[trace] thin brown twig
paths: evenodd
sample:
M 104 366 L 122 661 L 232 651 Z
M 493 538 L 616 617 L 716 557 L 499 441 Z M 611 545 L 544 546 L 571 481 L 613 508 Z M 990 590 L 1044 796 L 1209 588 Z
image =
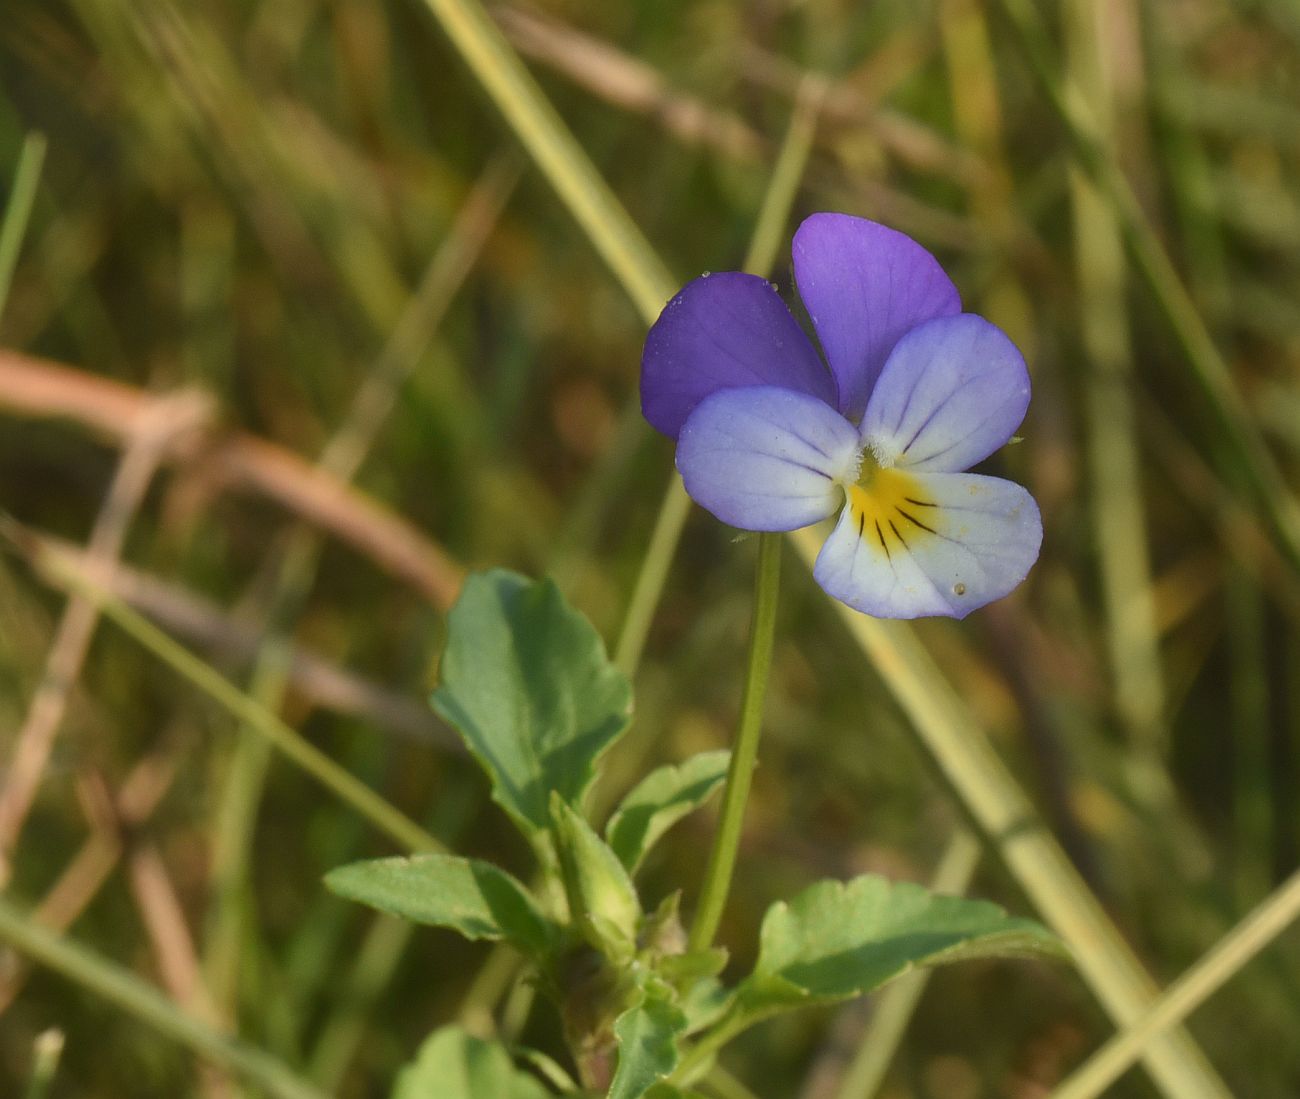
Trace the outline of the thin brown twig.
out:
M 137 828 L 148 820 L 170 788 L 175 775 L 175 752 L 159 751 L 146 756 L 135 765 L 120 786 L 115 805 L 108 810 L 92 788 L 79 782 L 77 790 L 91 827 L 90 835 L 34 911 L 32 918 L 43 926 L 58 932 L 66 931 L 97 895 L 120 859 L 123 848 L 122 831 Z M 23 987 L 27 970 L 17 953 L 0 951 L 0 1015 L 6 1010 Z
M 361 492 L 285 449 L 249 436 L 234 436 L 208 456 L 225 487 L 258 490 L 314 524 L 330 530 L 386 570 L 414 585 L 441 609 L 449 608 L 457 596 L 464 573 L 441 549 L 399 517 Z
M 288 675 L 291 686 L 311 705 L 342 714 L 358 717 L 390 732 L 433 743 L 446 750 L 460 750 L 461 742 L 439 721 L 424 702 L 373 682 L 296 643 L 288 649 Z M 121 563 L 101 586 L 171 633 L 196 644 L 231 662 L 245 662 L 254 657 L 264 638 L 264 629 L 186 588 Z M 64 567 L 82 574 L 89 564 L 82 549 L 50 537 L 38 538 L 39 553 L 50 555 Z
M 709 105 L 672 87 L 663 75 L 652 66 L 617 49 L 609 43 L 532 11 L 505 6 L 494 9 L 493 15 L 510 41 L 525 55 L 549 65 L 605 101 L 629 111 L 654 117 L 667 131 L 688 145 L 705 145 L 737 160 L 752 162 L 764 157 L 768 141 L 736 114 Z
M 177 1003 L 217 1026 L 219 1021 L 203 983 L 196 949 L 186 921 L 181 903 L 156 844 L 149 841 L 131 845 L 128 863 L 130 887 L 154 950 L 162 982 Z
M 944 176 L 966 186 L 978 186 L 986 181 L 991 171 L 986 159 L 970 149 L 957 144 L 930 127 L 903 113 L 883 106 L 873 97 L 847 81 L 829 82 L 822 112 L 828 123 L 867 128 L 880 144 L 902 163 L 910 167 Z M 745 77 L 758 85 L 794 97 L 807 78 L 807 70 L 779 55 L 763 49 L 752 42 L 741 43 L 740 51 Z
M 439 546 L 395 513 L 284 447 L 244 433 L 212 430 L 194 437 L 169 440 L 161 459 L 201 471 L 215 488 L 258 493 L 338 537 L 391 574 L 412 585 L 441 609 L 449 608 L 457 596 L 464 572 Z M 125 384 L 10 350 L 0 350 L 0 408 L 23 416 L 74 420 L 108 442 L 121 445 L 131 438 L 136 423 L 158 402 L 166 399 Z
M 687 144 L 707 146 L 739 161 L 756 161 L 764 156 L 769 142 L 737 114 L 709 104 L 674 87 L 660 71 L 606 41 L 533 11 L 505 5 L 493 8 L 493 17 L 519 52 L 551 67 L 602 99 L 624 109 L 655 118 L 670 134 Z M 823 111 L 834 121 L 867 128 L 883 147 L 912 167 L 939 172 L 961 183 L 979 179 L 989 170 L 978 156 L 944 139 L 939 133 L 902 114 L 879 105 L 855 88 L 840 81 L 829 85 Z M 747 42 L 741 44 L 742 76 L 753 82 L 795 98 L 811 74 L 784 59 Z
M 45 669 L 17 738 L 0 797 L 0 887 L 9 879 L 9 859 L 32 805 L 66 710 L 70 690 L 79 675 L 100 614 L 91 601 L 72 595 L 66 606 L 47 657 Z M 211 416 L 210 401 L 195 392 L 180 392 L 154 403 L 146 416 L 138 418 L 92 530 L 87 552 L 92 567 L 108 576 L 118 559 L 128 530 L 170 441 L 186 436 Z
M 215 1014 L 205 1007 L 197 961 L 185 922 L 181 905 L 155 845 L 136 836 L 142 820 L 128 818 L 122 811 L 122 797 L 115 798 L 98 769 L 90 768 L 77 781 L 77 796 L 92 833 L 111 837 L 118 852 L 127 851 L 130 886 L 154 949 L 162 981 L 179 1004 L 213 1022 Z
M 509 39 L 523 54 L 542 62 L 600 99 L 656 121 L 664 130 L 685 144 L 703 146 L 741 163 L 764 163 L 770 144 L 738 115 L 702 101 L 673 86 L 659 71 L 602 40 L 558 21 L 504 5 L 492 13 Z M 973 154 L 952 144 L 914 119 L 880 106 L 860 91 L 838 82 L 828 86 L 824 115 L 846 127 L 866 132 L 901 162 L 961 181 L 983 180 L 989 171 Z M 925 226 L 926 239 L 964 250 L 973 247 L 978 237 L 968 220 L 947 213 L 885 183 L 857 172 L 810 165 L 806 178 L 828 193 L 846 192 L 877 215 L 903 226 Z M 799 88 L 822 78 L 748 44 L 742 45 L 743 78 L 797 99 Z M 1016 241 L 1031 256 L 1042 252 L 1033 240 Z
M 121 798 L 114 799 L 101 773 L 93 768 L 79 778 L 77 789 L 84 813 L 94 834 L 113 837 L 117 855 L 126 852 L 128 885 L 149 939 L 162 984 L 178 1004 L 213 1026 L 221 1025 L 202 980 L 198 959 L 181 904 L 157 846 L 134 835 L 140 823 L 128 821 L 121 811 Z M 210 1066 L 201 1066 L 199 1076 L 201 1091 L 211 1099 L 226 1099 L 232 1095 L 230 1078 Z
M 215 1025 L 217 1019 L 203 988 L 197 957 L 180 902 L 156 845 L 135 835 L 142 821 L 128 818 L 122 811 L 122 797 L 114 798 L 102 774 L 93 767 L 80 776 L 77 783 L 77 794 L 92 834 L 110 837 L 118 855 L 125 850 L 127 857 L 129 886 L 153 948 L 161 980 L 177 1003 Z
M 210 1025 L 220 1027 L 221 1023 L 203 981 L 194 941 L 186 922 L 182 906 L 157 846 L 146 841 L 131 848 L 128 859 L 128 876 L 131 892 L 152 946 L 162 983 L 175 1001 Z M 209 1099 L 232 1099 L 237 1094 L 230 1076 L 214 1066 L 199 1063 L 198 1068 L 199 1087 Z

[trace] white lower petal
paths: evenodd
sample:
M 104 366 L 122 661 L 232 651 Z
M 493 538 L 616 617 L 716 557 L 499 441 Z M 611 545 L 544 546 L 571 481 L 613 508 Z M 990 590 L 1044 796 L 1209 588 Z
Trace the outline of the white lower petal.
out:
M 910 618 L 939 615 L 958 618 L 1007 594 L 1022 581 L 1037 558 L 1043 535 L 1038 507 L 1026 489 L 1006 480 L 974 474 L 914 473 L 888 469 L 880 471 L 868 489 L 852 487 L 839 520 L 820 553 L 814 571 L 815 579 L 830 595 L 863 612 L 881 618 Z

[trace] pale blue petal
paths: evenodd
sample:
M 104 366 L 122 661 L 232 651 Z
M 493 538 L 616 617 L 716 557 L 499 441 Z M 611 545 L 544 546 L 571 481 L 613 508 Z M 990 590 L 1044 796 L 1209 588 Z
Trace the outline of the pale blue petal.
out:
M 909 473 L 906 493 L 864 508 L 853 494 L 817 559 L 813 576 L 828 594 L 865 613 L 882 618 L 911 618 L 940 615 L 958 618 L 1011 592 L 1025 577 L 1038 556 L 1042 537 L 1041 519 L 1036 503 L 1025 489 L 1009 481 L 975 474 Z
M 905 234 L 865 219 L 837 213 L 816 213 L 805 220 L 794 235 L 793 250 L 795 281 L 839 388 L 839 411 L 855 422 L 861 417 L 880 371 L 895 344 L 906 332 L 929 319 L 961 312 L 959 292 L 932 255 Z
M 974 314 L 932 320 L 903 336 L 886 362 L 869 402 L 861 427 L 862 437 L 881 460 L 914 471 L 956 472 L 969 468 L 1005 444 L 1023 420 L 1030 398 L 1030 379 L 1022 356 L 1002 330 Z
M 855 477 L 858 458 L 857 430 L 827 404 L 809 395 L 777 387 L 761 386 L 719 391 L 698 404 L 679 434 L 676 462 L 690 496 L 724 522 L 739 528 L 757 531 L 788 531 L 808 525 L 832 515 L 844 497 L 839 482 Z

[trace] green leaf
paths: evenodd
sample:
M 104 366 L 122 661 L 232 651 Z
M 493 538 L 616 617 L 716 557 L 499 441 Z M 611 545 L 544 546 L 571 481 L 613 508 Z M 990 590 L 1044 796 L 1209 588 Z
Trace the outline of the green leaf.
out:
M 638 929 L 642 913 L 636 890 L 626 870 L 609 846 L 599 837 L 580 813 L 556 794 L 552 806 L 561 868 L 575 917 L 582 922 L 584 932 L 596 948 L 612 957 L 628 959 L 635 953 Z
M 679 1001 L 686 1019 L 685 1033 L 689 1035 L 698 1033 L 719 1021 L 733 1006 L 735 993 L 714 977 L 706 977 L 698 980 L 685 990 Z
M 550 948 L 558 931 L 542 914 L 528 891 L 516 878 L 488 863 L 440 853 L 410 857 L 394 857 L 358 862 L 337 868 L 326 875 L 324 884 L 336 894 L 415 922 L 454 929 L 469 939 L 506 939 L 531 955 L 544 955 Z
M 1062 947 L 1051 933 L 1034 921 L 1011 917 L 993 903 L 931 893 L 921 886 L 868 875 L 846 883 L 826 881 L 815 884 L 788 903 L 776 903 L 766 914 L 761 928 L 759 958 L 753 974 L 737 989 L 741 1014 L 763 1013 L 813 1003 L 826 1003 L 864 994 L 913 968 L 982 957 L 1036 955 L 1062 956 Z
M 653 771 L 624 798 L 606 826 L 606 838 L 624 865 L 633 873 L 649 849 L 674 824 L 704 803 L 725 778 L 730 756 L 729 751 L 721 750 L 697 755 L 679 765 L 664 766 Z
M 507 1050 L 500 1043 L 483 1041 L 454 1026 L 437 1030 L 424 1042 L 415 1060 L 400 1071 L 390 1099 L 553 1099 L 552 1093 L 535 1078 L 515 1067 Z
M 547 829 L 549 792 L 556 791 L 570 804 L 578 806 L 593 777 L 596 759 L 627 729 L 632 695 L 626 677 L 609 662 L 600 638 L 589 622 L 571 607 L 551 580 L 534 582 L 509 571 L 494 570 L 470 576 L 449 618 L 449 639 L 441 663 L 441 682 L 432 699 L 436 711 L 457 728 L 491 780 L 494 798 L 528 835 Z
M 606 1099 L 639 1099 L 672 1072 L 678 1061 L 677 1037 L 686 1029 L 686 1017 L 676 1006 L 657 996 L 647 995 L 642 1002 L 622 1014 L 615 1022 L 614 1029 L 619 1051 L 617 1068 Z

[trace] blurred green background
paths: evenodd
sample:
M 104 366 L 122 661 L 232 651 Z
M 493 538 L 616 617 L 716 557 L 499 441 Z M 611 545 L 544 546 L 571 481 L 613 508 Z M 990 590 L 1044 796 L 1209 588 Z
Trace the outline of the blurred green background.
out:
M 0 15 L 0 186 L 10 202 L 0 269 L 0 506 L 37 533 L 122 563 L 114 589 L 456 848 L 528 872 L 525 850 L 487 799 L 485 781 L 423 706 L 461 570 L 498 565 L 555 576 L 613 644 L 671 473 L 671 447 L 638 424 L 635 389 L 644 322 L 420 0 L 5 0 Z M 783 146 L 800 179 L 770 275 L 789 290 L 788 237 L 802 215 L 825 208 L 873 217 L 911 234 L 939 256 L 971 308 L 1006 328 L 1027 355 L 1036 390 L 1021 442 L 990 465 L 1032 488 L 1044 511 L 1045 551 L 1022 590 L 964 623 L 923 622 L 918 633 L 1157 981 L 1171 982 L 1300 864 L 1300 531 L 1295 496 L 1300 430 L 1300 11 L 1286 2 L 1078 0 L 1038 9 L 990 0 L 569 3 L 493 6 L 491 13 L 677 279 L 742 264 Z M 324 894 L 318 879 L 333 864 L 387 850 L 352 814 L 107 622 L 95 628 L 13 553 L 0 555 L 0 843 L 8 898 L 343 1096 L 379 1095 L 428 1029 L 457 1016 L 482 1023 L 500 980 L 479 971 L 488 951 L 437 931 L 409 933 Z M 762 760 L 723 938 L 743 965 L 765 906 L 820 875 L 929 879 L 964 815 L 884 685 L 790 553 Z M 1043 1097 L 1112 1027 L 1077 974 L 1061 966 L 979 963 L 936 974 L 877 1094 L 897 1098 Z M 755 546 L 697 510 L 689 518 L 637 670 L 637 728 L 610 763 L 609 794 L 652 764 L 727 743 L 738 699 Z M 255 1095 L 84 990 L 5 954 L 0 959 L 0 1094 L 24 1094 L 37 1034 L 56 1026 L 67 1039 L 51 1095 Z M 1256 1099 L 1300 1095 L 1300 942 L 1292 931 L 1246 968 L 1191 1019 L 1190 1031 L 1236 1095 Z M 870 1018 L 869 1004 L 768 1025 L 742 1039 L 725 1063 L 760 1096 L 830 1097 Z M 650 868 L 651 895 L 697 882 L 711 815 L 686 822 Z M 1033 909 L 995 858 L 984 858 L 969 889 L 1027 914 Z M 556 1027 L 539 1007 L 524 1037 L 558 1056 Z M 1106 1094 L 1158 1095 L 1139 1069 Z M 1074 131 L 1053 110 L 1052 94 L 1075 106 Z

